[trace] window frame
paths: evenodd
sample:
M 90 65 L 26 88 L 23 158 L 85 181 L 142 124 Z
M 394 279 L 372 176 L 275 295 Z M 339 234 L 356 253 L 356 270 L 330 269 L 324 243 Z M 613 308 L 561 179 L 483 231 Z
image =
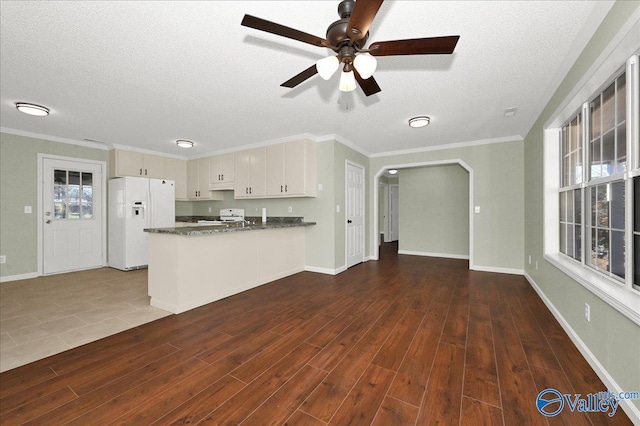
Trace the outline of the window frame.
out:
M 640 48 L 623 40 L 613 48 L 609 57 L 595 64 L 561 105 L 544 127 L 543 137 L 544 141 L 544 259 L 565 273 L 640 326 L 640 290 L 634 283 L 633 213 L 633 178 L 640 175 L 640 149 L 638 145 L 639 108 L 638 75 Z M 626 73 L 626 133 L 627 137 L 626 152 L 627 170 L 622 173 L 615 173 L 617 159 L 613 159 L 614 175 L 591 179 L 591 136 L 589 124 L 590 102 L 601 95 L 623 72 Z M 620 281 L 613 273 L 597 270 L 587 263 L 591 253 L 591 208 L 590 189 L 613 181 L 624 181 L 626 195 L 625 212 L 625 282 Z M 582 212 L 581 229 L 582 258 L 578 260 L 560 252 L 560 228 L 561 224 L 560 193 L 575 189 L 581 192 Z M 565 186 L 564 155 L 562 148 L 562 128 L 570 123 L 582 112 L 582 183 L 576 184 L 575 179 Z M 635 21 L 634 28 L 640 27 L 640 21 Z

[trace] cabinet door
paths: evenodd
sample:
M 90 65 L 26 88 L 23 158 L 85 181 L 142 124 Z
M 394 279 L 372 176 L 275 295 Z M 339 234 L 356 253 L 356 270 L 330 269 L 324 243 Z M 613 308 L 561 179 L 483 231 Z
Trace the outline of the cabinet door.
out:
M 221 155 L 222 175 L 222 182 L 234 182 L 235 162 L 235 153 L 229 153 Z
M 145 154 L 144 159 L 143 176 L 151 178 L 165 178 L 165 157 L 154 155 L 149 154 Z
M 284 144 L 284 173 L 284 182 L 285 186 L 284 195 L 303 195 L 305 192 L 305 181 L 307 177 L 305 168 L 306 164 L 306 151 L 305 144 L 300 142 L 289 142 Z
M 210 158 L 210 165 L 209 163 L 210 170 L 209 183 L 214 186 L 219 184 L 222 182 L 223 170 L 222 160 L 221 156 L 214 156 Z
M 195 199 L 198 197 L 199 175 L 199 160 L 189 160 L 187 163 L 187 199 Z
M 208 194 L 209 184 L 210 158 L 208 157 L 206 158 L 202 158 L 198 160 L 198 198 L 206 198 Z
M 284 194 L 285 174 L 284 175 L 285 165 L 285 156 L 284 152 L 285 144 L 278 144 L 276 145 L 271 145 L 266 147 L 266 193 L 270 196 L 280 196 Z
M 177 200 L 182 199 L 187 199 L 187 161 L 173 158 L 165 158 L 165 178 L 175 182 L 175 197 Z
M 257 148 L 251 150 L 250 175 L 249 182 L 250 180 L 250 195 L 254 197 L 266 196 L 266 148 Z
M 250 184 L 249 177 L 250 171 L 251 155 L 250 151 L 243 151 L 235 153 L 235 170 L 234 193 L 235 198 L 247 198 L 250 196 L 248 191 Z
M 119 176 L 144 176 L 143 172 L 144 166 L 144 154 L 132 151 L 116 150 L 116 174 Z

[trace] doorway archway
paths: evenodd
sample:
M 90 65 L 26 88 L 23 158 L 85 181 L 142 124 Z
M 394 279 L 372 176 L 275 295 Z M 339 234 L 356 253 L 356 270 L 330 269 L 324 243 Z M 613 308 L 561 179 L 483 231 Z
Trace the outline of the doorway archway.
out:
M 473 187 L 474 177 L 473 170 L 467 163 L 460 159 L 453 159 L 449 160 L 435 161 L 401 164 L 393 164 L 383 165 L 373 177 L 372 188 L 376 188 L 373 192 L 372 238 L 371 259 L 375 260 L 379 260 L 379 247 L 377 243 L 380 234 L 379 229 L 378 204 L 379 202 L 379 186 L 380 178 L 388 169 L 398 169 L 398 170 L 411 168 L 450 165 L 459 165 L 468 172 L 469 180 L 469 268 L 474 270 L 474 218 L 473 214 L 474 204 L 474 185 Z

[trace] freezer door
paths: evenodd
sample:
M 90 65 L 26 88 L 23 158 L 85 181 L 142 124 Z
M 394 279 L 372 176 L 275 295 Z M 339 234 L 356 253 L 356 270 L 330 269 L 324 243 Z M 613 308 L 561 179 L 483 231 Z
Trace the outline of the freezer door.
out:
M 126 216 L 125 225 L 125 269 L 132 269 L 142 267 L 148 265 L 147 254 L 147 234 L 143 230 L 148 227 L 149 219 L 149 184 L 147 178 L 130 177 L 126 177 L 125 190 L 125 212 Z
M 161 179 L 150 179 L 150 205 L 149 228 L 162 228 L 175 226 L 175 182 L 171 180 Z

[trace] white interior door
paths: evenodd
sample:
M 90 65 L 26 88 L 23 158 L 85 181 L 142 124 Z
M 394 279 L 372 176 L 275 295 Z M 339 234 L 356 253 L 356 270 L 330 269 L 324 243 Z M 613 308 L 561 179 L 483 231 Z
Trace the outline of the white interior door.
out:
M 42 171 L 42 250 L 43 274 L 49 274 L 103 266 L 103 214 L 102 205 L 103 195 L 102 166 L 99 164 L 48 158 L 43 158 Z
M 365 217 L 364 206 L 364 168 L 347 162 L 346 177 L 346 216 L 347 222 L 346 231 L 346 266 L 349 267 L 364 261 L 364 221 Z
M 399 238 L 399 185 L 389 185 L 389 219 L 390 237 L 390 241 L 397 241 Z

